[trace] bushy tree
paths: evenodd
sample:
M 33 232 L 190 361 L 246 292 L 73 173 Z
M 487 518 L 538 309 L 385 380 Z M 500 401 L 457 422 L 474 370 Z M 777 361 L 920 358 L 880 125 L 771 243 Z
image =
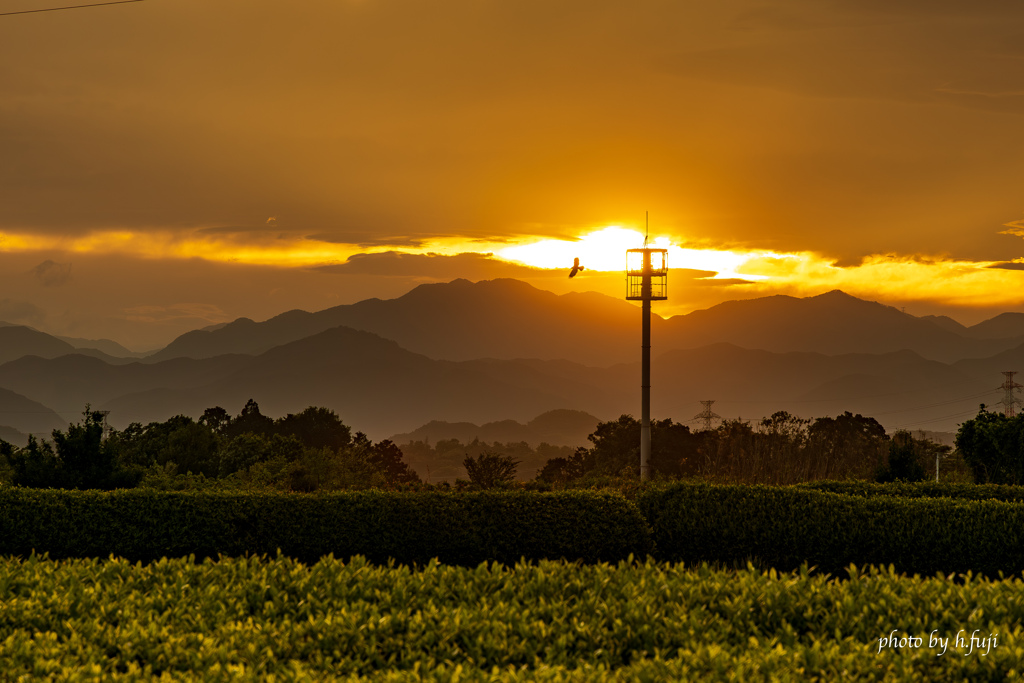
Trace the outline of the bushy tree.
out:
M 956 448 L 962 456 L 977 483 L 1024 484 L 1024 414 L 1010 418 L 1000 413 L 988 412 L 983 403 L 977 416 L 961 425 L 955 439 Z
M 599 423 L 595 430 L 588 438 L 593 445 L 582 459 L 582 465 L 586 471 L 593 471 L 599 474 L 616 475 L 626 471 L 639 476 L 641 423 L 630 415 L 622 415 L 618 420 Z M 650 466 L 653 472 L 669 476 L 680 476 L 693 473 L 696 469 L 699 458 L 699 447 L 703 437 L 692 433 L 687 426 L 668 419 L 651 421 L 651 445 Z
M 510 456 L 486 452 L 476 457 L 467 456 L 463 462 L 471 483 L 482 488 L 487 489 L 509 484 L 515 481 L 516 471 L 519 463 Z
M 50 443 L 38 441 L 34 436 L 30 434 L 26 447 L 20 449 L 12 447 L 4 449 L 3 454 L 7 460 L 12 472 L 11 477 L 13 485 L 37 488 L 65 488 L 66 484 L 60 461 L 57 457 Z
M 386 440 L 370 445 L 366 450 L 367 462 L 383 475 L 387 484 L 392 485 L 419 482 L 421 477 L 404 462 L 402 450 L 390 440 Z
M 294 436 L 308 448 L 326 448 L 337 451 L 350 445 L 352 441 L 350 428 L 342 422 L 335 412 L 326 408 L 312 406 L 297 414 L 290 414 L 277 420 L 274 424 L 274 432 L 288 436 Z
M 808 429 L 808 466 L 807 479 L 835 479 L 847 476 L 868 476 L 882 464 L 888 452 L 888 438 L 882 425 L 875 419 L 846 411 L 835 418 L 825 417 L 815 419 Z
M 883 482 L 901 481 L 910 482 L 924 481 L 926 474 L 920 457 L 921 449 L 916 441 L 908 431 L 897 431 L 892 437 L 889 443 L 889 451 L 886 465 L 879 472 L 876 477 L 876 481 Z
M 230 438 L 243 434 L 269 435 L 274 432 L 274 420 L 262 414 L 256 401 L 250 398 L 245 405 L 239 415 L 221 427 L 221 433 Z
M 552 484 L 563 484 L 580 478 L 587 472 L 587 448 L 580 447 L 569 457 L 556 457 L 548 459 L 544 466 L 537 475 L 537 479 Z
M 108 444 L 122 465 L 128 467 L 146 468 L 174 466 L 177 472 L 199 474 L 209 477 L 218 475 L 220 439 L 209 423 L 197 422 L 188 416 L 178 415 L 164 422 L 152 422 L 144 427 L 138 423 L 133 423 L 124 430 L 112 433 L 108 440 Z
M 224 477 L 239 472 L 243 472 L 258 464 L 263 464 L 273 461 L 282 464 L 298 461 L 302 457 L 304 448 L 301 442 L 293 436 L 283 436 L 279 434 L 263 435 L 252 433 L 241 433 L 225 443 L 220 452 L 219 467 L 219 476 Z
M 69 425 L 67 431 L 52 430 L 52 442 L 39 442 L 32 436 L 24 449 L 5 449 L 4 454 L 12 469 L 12 483 L 22 486 L 48 488 L 106 489 L 135 487 L 141 477 L 141 472 L 123 467 L 116 458 L 116 450 L 104 437 L 105 422 L 103 413 L 86 406 L 81 423 Z

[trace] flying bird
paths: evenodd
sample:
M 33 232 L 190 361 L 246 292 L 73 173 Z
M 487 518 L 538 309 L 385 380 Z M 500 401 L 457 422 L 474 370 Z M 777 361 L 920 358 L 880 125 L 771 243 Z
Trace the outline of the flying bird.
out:
M 579 259 L 578 257 L 574 259 L 574 265 L 569 275 L 569 278 L 573 278 L 578 272 L 586 269 L 582 266 L 580 266 Z

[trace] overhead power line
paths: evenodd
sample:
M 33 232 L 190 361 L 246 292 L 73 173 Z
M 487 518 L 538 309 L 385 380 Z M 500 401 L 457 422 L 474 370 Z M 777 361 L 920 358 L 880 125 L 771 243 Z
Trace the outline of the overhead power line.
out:
M 38 9 L 7 12 L 0 12 L 0 16 L 6 16 L 33 13 L 47 12 L 86 8 L 110 5 L 114 5 L 131 3 L 145 1 L 143 0 L 113 0 L 111 1 L 79 5 L 45 8 Z

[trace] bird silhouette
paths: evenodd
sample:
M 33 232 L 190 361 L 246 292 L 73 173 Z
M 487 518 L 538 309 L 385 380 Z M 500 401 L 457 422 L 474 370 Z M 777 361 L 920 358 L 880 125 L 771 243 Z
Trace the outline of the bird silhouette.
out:
M 584 270 L 585 268 L 579 264 L 579 259 L 578 257 L 574 259 L 574 265 L 569 275 L 569 278 L 573 278 L 578 272 Z

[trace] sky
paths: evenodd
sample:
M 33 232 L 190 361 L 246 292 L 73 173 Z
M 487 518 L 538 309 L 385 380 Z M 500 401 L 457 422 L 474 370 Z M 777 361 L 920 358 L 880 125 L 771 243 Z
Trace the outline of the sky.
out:
M 904 308 L 915 315 L 947 314 L 969 325 L 1007 310 L 1024 310 L 1024 5 L 1017 0 L 818 0 L 683 2 L 676 0 L 450 0 L 439 4 L 407 0 L 146 0 L 96 8 L 0 15 L 0 320 L 66 336 L 114 339 L 137 351 L 160 347 L 185 331 L 245 316 L 259 320 L 296 307 L 312 311 L 371 297 L 397 297 L 421 283 L 512 276 L 557 293 L 592 290 L 624 298 L 624 249 L 641 246 L 647 219 L 651 242 L 669 249 L 670 298 L 654 308 L 665 317 L 728 300 L 780 294 L 807 296 L 835 289 Z M 0 0 L 0 14 L 82 3 Z M 566 276 L 576 256 L 587 269 L 575 279 Z

